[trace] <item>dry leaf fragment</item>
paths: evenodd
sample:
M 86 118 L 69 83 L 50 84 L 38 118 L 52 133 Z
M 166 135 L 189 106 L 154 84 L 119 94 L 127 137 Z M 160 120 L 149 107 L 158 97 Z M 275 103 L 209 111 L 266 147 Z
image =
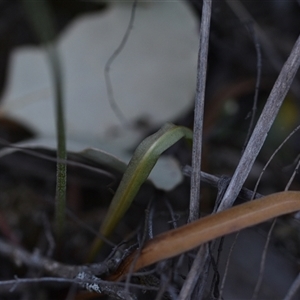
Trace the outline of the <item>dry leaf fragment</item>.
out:
M 141 250 L 137 249 L 124 260 L 114 274 L 107 279 L 115 281 L 121 279 L 131 271 L 134 272 L 140 269 L 162 260 L 173 257 L 190 250 L 202 244 L 227 234 L 233 233 L 243 229 L 263 222 L 273 218 L 300 210 L 300 191 L 287 191 L 269 195 L 253 201 L 238 205 L 227 210 L 205 217 L 176 229 L 168 231 L 159 235 L 151 240 L 149 240 Z

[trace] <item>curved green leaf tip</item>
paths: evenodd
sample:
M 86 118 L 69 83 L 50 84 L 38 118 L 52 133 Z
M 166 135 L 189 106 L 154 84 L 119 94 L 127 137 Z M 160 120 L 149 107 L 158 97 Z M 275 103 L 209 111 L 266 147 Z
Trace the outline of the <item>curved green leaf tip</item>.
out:
M 173 145 L 183 137 L 191 141 L 193 137 L 193 132 L 188 128 L 181 126 L 177 126 L 168 122 L 157 132 L 143 140 L 134 153 L 128 165 L 118 188 L 113 198 L 107 213 L 100 228 L 100 235 L 107 237 L 111 234 L 130 206 L 134 198 L 138 192 L 142 184 L 145 182 L 156 163 L 162 153 Z M 91 248 L 88 260 L 92 261 L 97 253 L 98 253 L 103 243 L 102 239 L 96 238 Z

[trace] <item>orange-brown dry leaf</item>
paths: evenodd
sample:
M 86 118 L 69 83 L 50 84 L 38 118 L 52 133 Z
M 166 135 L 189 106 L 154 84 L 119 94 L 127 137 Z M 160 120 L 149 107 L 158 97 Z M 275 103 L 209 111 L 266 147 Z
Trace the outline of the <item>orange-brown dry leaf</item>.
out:
M 119 280 L 131 271 L 134 272 L 140 269 L 162 260 L 173 257 L 190 250 L 204 243 L 220 237 L 263 222 L 278 216 L 294 212 L 300 210 L 300 192 L 296 191 L 287 191 L 285 192 L 275 193 L 265 197 L 233 207 L 229 209 L 200 219 L 194 222 L 173 230 L 161 234 L 151 240 L 149 240 L 141 250 L 136 250 L 123 261 L 115 273 L 111 275 L 108 279 L 114 281 Z

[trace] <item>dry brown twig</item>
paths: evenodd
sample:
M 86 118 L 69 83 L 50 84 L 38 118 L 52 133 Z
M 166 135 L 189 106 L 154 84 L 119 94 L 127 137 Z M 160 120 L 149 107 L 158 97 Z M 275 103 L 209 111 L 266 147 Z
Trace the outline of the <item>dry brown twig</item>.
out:
M 98 276 L 105 274 L 116 267 L 117 263 L 114 259 L 99 264 L 85 265 L 67 265 L 45 257 L 41 255 L 37 252 L 31 253 L 24 249 L 15 245 L 11 245 L 0 238 L 0 251 L 1 255 L 7 257 L 19 266 L 25 265 L 30 268 L 37 269 L 57 278 L 52 278 L 48 279 L 44 277 L 38 278 L 21 279 L 17 278 L 13 280 L 0 282 L 0 291 L 5 292 L 3 291 L 10 292 L 12 288 L 25 285 L 28 285 L 37 282 L 59 282 L 78 285 L 90 291 L 98 293 L 103 293 L 111 296 L 117 299 L 136 299 L 135 295 L 124 292 L 124 284 L 120 284 L 112 282 L 108 282 L 101 279 Z M 152 287 L 144 287 L 135 285 L 135 287 L 148 289 Z

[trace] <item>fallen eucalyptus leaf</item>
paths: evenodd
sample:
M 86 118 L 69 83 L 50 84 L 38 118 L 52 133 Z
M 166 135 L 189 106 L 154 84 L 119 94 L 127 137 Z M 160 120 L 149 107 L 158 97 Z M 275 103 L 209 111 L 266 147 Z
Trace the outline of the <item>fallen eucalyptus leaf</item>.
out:
M 182 2 L 155 2 L 138 5 L 132 30 L 126 45 L 111 67 L 111 77 L 115 98 L 122 112 L 131 124 L 141 120 L 145 121 L 149 126 L 158 126 L 177 117 L 193 105 L 196 76 L 196 63 L 198 49 L 197 22 L 187 5 Z M 63 75 L 67 132 L 67 138 L 85 143 L 85 147 L 100 147 L 100 143 L 112 143 L 122 149 L 129 149 L 145 134 L 140 128 L 129 134 L 115 114 L 109 104 L 104 77 L 105 64 L 118 46 L 125 32 L 131 13 L 131 6 L 127 3 L 114 3 L 103 13 L 96 13 L 84 16 L 73 22 L 58 39 L 58 50 L 61 56 Z M 44 51 L 40 48 L 24 47 L 13 52 L 6 92 L 3 101 L 2 113 L 20 120 L 34 130 L 38 135 L 51 137 L 55 135 L 55 122 L 52 83 Z

